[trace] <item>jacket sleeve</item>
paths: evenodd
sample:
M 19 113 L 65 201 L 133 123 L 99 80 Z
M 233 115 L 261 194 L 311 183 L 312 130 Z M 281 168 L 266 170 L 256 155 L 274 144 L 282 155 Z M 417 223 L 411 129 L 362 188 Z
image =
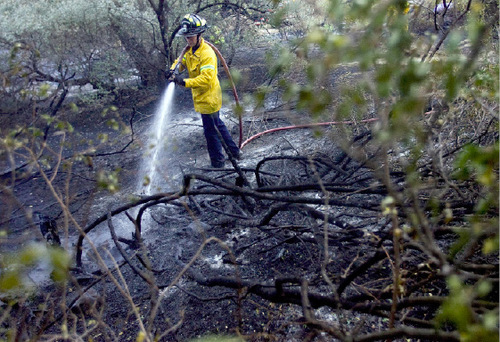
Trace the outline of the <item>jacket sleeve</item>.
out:
M 186 87 L 191 88 L 195 88 L 204 87 L 208 88 L 213 82 L 212 81 L 216 76 L 217 78 L 216 72 L 216 68 L 217 60 L 214 54 L 208 54 L 201 57 L 200 74 L 193 78 L 189 78 L 185 79 Z

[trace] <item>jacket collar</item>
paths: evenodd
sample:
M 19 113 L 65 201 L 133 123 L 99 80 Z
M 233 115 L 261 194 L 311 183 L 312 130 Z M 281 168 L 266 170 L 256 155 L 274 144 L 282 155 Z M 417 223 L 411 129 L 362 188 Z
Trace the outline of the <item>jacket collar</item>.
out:
M 204 39 L 201 37 L 200 36 L 199 44 L 195 51 L 194 52 L 192 47 L 191 49 L 191 53 L 195 56 L 200 57 L 195 54 L 197 53 L 195 52 L 200 51 L 200 50 L 204 44 Z

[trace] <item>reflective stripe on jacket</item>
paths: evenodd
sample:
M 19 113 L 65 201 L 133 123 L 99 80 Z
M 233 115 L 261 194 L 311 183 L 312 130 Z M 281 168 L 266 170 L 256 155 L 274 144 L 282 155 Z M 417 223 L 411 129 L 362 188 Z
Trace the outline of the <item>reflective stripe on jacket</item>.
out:
M 191 48 L 185 54 L 181 66 L 181 71 L 186 67 L 188 71 L 189 77 L 185 79 L 185 87 L 191 88 L 195 111 L 204 114 L 211 114 L 219 111 L 222 105 L 222 93 L 218 77 L 217 58 L 215 52 L 209 45 L 205 43 L 203 38 L 200 38 L 200 44 L 194 55 Z

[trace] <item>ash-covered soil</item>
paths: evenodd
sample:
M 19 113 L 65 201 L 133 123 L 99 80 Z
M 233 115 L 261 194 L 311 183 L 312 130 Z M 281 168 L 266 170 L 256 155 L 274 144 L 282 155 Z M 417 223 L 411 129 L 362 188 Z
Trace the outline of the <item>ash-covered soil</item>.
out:
M 207 334 L 242 334 L 255 337 L 268 334 L 279 340 L 302 341 L 309 331 L 300 326 L 301 310 L 297 305 L 271 303 L 246 293 L 244 289 L 237 290 L 216 286 L 201 286 L 185 275 L 177 279 L 185 264 L 196 258 L 192 268 L 207 277 L 240 277 L 246 280 L 272 282 L 277 278 L 293 275 L 299 277 L 317 271 L 322 259 L 321 247 L 312 241 L 313 233 L 299 233 L 306 241 L 297 243 L 294 232 L 279 228 L 263 230 L 257 227 L 238 226 L 237 220 L 249 221 L 253 218 L 244 198 L 203 195 L 182 198 L 172 204 L 160 204 L 147 211 L 143 223 L 143 238 L 162 297 L 155 325 L 159 335 L 182 320 L 182 326 L 165 336 L 166 341 L 180 341 Z M 182 104 L 185 99 L 180 91 L 177 95 L 177 108 L 173 112 L 169 129 L 169 140 L 159 168 L 161 182 L 153 192 L 176 192 L 182 187 L 182 177 L 187 174 L 201 174 L 235 185 L 237 176 L 229 160 L 223 172 L 205 169 L 209 163 L 199 115 L 188 106 Z M 323 151 L 330 152 L 333 147 L 326 135 L 319 139 L 310 129 L 297 129 L 267 134 L 248 143 L 243 150 L 243 159 L 237 163 L 244 171 L 253 188 L 257 186 L 253 171 L 261 160 L 267 157 L 287 155 L 311 155 Z M 103 298 L 106 306 L 104 320 L 109 324 L 124 330 L 123 340 L 135 340 L 138 328 L 122 293 L 108 280 L 93 286 Z M 141 187 L 137 188 L 140 166 L 145 150 L 141 147 L 135 156 L 113 156 L 121 166 L 125 184 L 118 194 L 100 197 L 92 206 L 91 212 L 99 215 L 126 202 L 128 197 L 141 193 Z M 245 140 L 252 135 L 268 129 L 292 125 L 286 111 L 273 113 L 247 113 L 243 119 Z M 151 290 L 147 283 L 126 265 L 122 270 L 132 298 L 146 316 L 151 306 Z M 92 240 L 101 241 L 99 251 L 108 248 L 119 264 L 123 260 L 110 238 L 105 223 L 91 231 Z M 131 239 L 134 226 L 121 214 L 114 221 L 119 235 Z M 238 120 L 233 117 L 229 108 L 224 108 L 220 114 L 237 141 L 238 139 Z M 90 249 L 85 248 L 83 259 L 86 272 L 97 271 Z M 336 321 L 335 315 L 331 310 L 323 309 L 324 319 Z M 139 124 L 136 132 L 148 132 L 148 119 Z M 349 265 L 352 255 L 343 253 L 345 260 L 335 266 Z M 265 210 L 266 203 L 255 203 L 257 212 Z M 208 239 L 214 239 L 205 246 L 198 256 L 199 248 Z M 133 254 L 135 250 L 128 248 L 126 253 Z M 293 217 L 284 220 L 293 222 Z M 105 258 L 109 265 L 113 261 Z
M 142 323 L 165 341 L 182 341 L 208 334 L 241 334 L 253 340 L 302 341 L 315 334 L 303 324 L 301 305 L 267 301 L 250 293 L 247 289 L 208 285 L 209 279 L 219 279 L 222 283 L 229 279 L 273 284 L 276 279 L 284 278 L 306 279 L 323 291 L 329 291 L 319 275 L 324 258 L 321 227 L 317 227 L 314 219 L 291 213 L 279 215 L 264 227 L 249 222 L 268 209 L 271 202 L 219 194 L 215 185 L 194 181 L 193 188 L 200 191 L 213 190 L 213 194 L 189 195 L 156 204 L 145 211 L 141 225 L 142 248 L 130 244 L 136 232 L 133 222 L 122 213 L 90 230 L 82 248 L 82 265 L 71 270 L 73 279 L 65 290 L 55 287 L 50 278 L 50 269 L 42 265 L 30 273 L 30 278 L 39 290 L 37 298 L 43 301 L 42 294 L 51 294 L 49 301 L 56 303 L 62 298 L 71 311 L 54 306 L 55 321 L 47 331 L 58 335 L 65 319 L 77 335 L 83 335 L 95 341 L 107 340 L 136 341 Z M 50 135 L 49 144 L 53 149 L 44 152 L 47 166 L 43 169 L 51 186 L 40 172 L 27 166 L 23 170 L 36 176 L 17 183 L 13 190 L 19 202 L 3 225 L 17 238 L 24 236 L 19 247 L 33 240 L 42 241 L 36 219 L 29 220 L 30 212 L 39 212 L 56 220 L 64 248 L 75 257 L 79 229 L 85 229 L 97 219 L 116 209 L 146 196 L 144 182 L 144 164 L 150 161 L 152 152 L 151 131 L 162 93 L 123 92 L 106 106 L 74 112 L 65 107 L 60 118 L 71 123 L 75 133 Z M 222 171 L 206 169 L 209 163 L 200 115 L 193 111 L 189 90 L 176 88 L 174 103 L 155 172 L 155 181 L 150 194 L 165 193 L 166 198 L 182 189 L 184 175 L 202 175 L 234 186 L 238 181 L 238 174 L 229 160 Z M 263 159 L 276 156 L 307 157 L 322 155 L 334 159 L 340 152 L 329 137 L 330 128 L 303 129 L 275 131 L 252 140 L 243 149 L 243 159 L 237 163 L 249 182 L 247 188 L 257 189 L 256 168 Z M 243 141 L 265 130 L 304 123 L 301 114 L 276 106 L 280 102 L 271 97 L 265 110 L 254 111 L 248 105 L 243 117 Z M 341 227 L 335 231 L 344 237 L 332 248 L 327 272 L 341 274 L 371 251 L 357 248 L 356 236 L 344 236 Z M 281 161 L 268 163 L 260 169 L 268 185 L 294 185 L 294 169 L 307 170 L 306 161 Z M 383 324 L 380 320 L 360 315 L 342 315 L 325 307 L 317 311 L 318 319 L 348 327 L 369 328 Z M 231 93 L 228 92 L 221 115 L 236 141 L 240 140 L 238 118 L 233 115 Z M 115 174 L 119 185 L 113 193 L 99 186 L 101 181 L 113 184 Z M 110 224 L 121 240 L 127 239 L 129 243 L 120 243 L 121 252 L 111 238 Z M 207 281 L 202 286 L 184 268 L 190 263 L 190 269 Z M 67 204 L 69 213 L 64 213 L 56 197 Z M 126 211 L 132 218 L 136 217 L 139 206 Z M 250 76 L 257 70 L 249 63 Z M 60 155 L 56 147 L 66 146 Z M 298 288 L 294 281 L 286 286 Z M 58 166 L 59 156 L 65 161 Z M 131 268 L 128 261 L 135 265 L 136 269 Z

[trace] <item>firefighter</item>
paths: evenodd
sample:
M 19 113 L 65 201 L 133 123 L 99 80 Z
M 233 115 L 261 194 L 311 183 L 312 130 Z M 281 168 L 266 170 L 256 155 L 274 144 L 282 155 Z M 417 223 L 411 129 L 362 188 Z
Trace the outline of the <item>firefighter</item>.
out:
M 195 111 L 201 114 L 205 138 L 212 168 L 223 168 L 225 161 L 222 145 L 218 132 L 222 138 L 233 158 L 240 159 L 240 150 L 233 140 L 227 128 L 219 115 L 222 104 L 222 92 L 217 74 L 218 66 L 216 53 L 204 40 L 201 36 L 207 28 L 206 20 L 195 14 L 187 14 L 181 21 L 178 31 L 177 36 L 184 37 L 189 47 L 185 53 L 180 63 L 176 59 L 167 75 L 168 79 L 183 87 L 191 88 Z M 183 78 L 180 73 L 187 68 L 189 78 Z M 178 64 L 179 70 L 175 70 Z

